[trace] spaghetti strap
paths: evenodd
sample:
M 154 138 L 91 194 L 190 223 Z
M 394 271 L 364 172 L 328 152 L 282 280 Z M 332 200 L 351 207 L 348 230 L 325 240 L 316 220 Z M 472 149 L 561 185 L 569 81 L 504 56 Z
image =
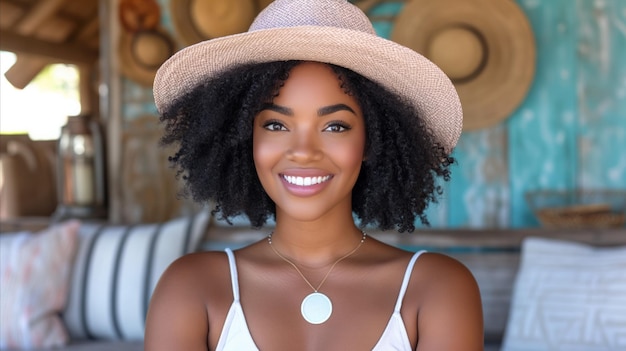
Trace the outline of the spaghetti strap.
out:
M 427 252 L 424 250 L 415 253 L 414 254 L 408 264 L 402 283 L 398 298 L 395 307 L 394 312 L 400 312 L 404 296 L 406 292 L 411 275 L 415 262 L 422 253 Z
M 230 270 L 231 279 L 233 294 L 234 301 L 239 301 L 238 275 L 237 272 L 236 264 L 234 254 L 230 248 L 226 248 L 225 251 L 228 257 Z

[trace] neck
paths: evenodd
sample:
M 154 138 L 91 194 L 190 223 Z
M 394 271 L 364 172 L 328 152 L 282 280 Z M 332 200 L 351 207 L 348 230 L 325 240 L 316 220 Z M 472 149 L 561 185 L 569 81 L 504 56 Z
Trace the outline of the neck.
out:
M 328 224 L 323 226 L 310 224 L 306 225 L 291 225 L 277 220 L 277 225 L 272 235 L 272 243 L 273 247 L 286 257 L 300 265 L 311 268 L 320 267 L 324 267 L 352 250 L 359 244 L 363 237 L 363 233 L 352 222 L 342 225 L 333 225 L 332 229 Z

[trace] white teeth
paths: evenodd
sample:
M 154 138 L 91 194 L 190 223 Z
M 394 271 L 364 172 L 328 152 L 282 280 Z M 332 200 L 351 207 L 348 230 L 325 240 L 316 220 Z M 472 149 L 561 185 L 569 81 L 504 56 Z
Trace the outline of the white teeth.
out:
M 311 177 L 307 177 L 293 176 L 283 175 L 284 178 L 288 183 L 293 184 L 300 186 L 309 186 L 318 184 L 326 181 L 330 179 L 330 175 L 325 176 Z

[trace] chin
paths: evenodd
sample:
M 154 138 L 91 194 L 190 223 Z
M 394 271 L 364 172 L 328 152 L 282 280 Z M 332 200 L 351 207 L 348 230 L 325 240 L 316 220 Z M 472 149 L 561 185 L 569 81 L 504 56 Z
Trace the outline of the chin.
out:
M 343 210 L 341 205 L 330 207 L 327 205 L 318 206 L 321 204 L 313 204 L 307 201 L 300 203 L 289 203 L 280 211 L 280 215 L 278 215 L 278 210 L 279 206 L 277 203 L 277 221 L 280 221 L 279 217 L 282 218 L 288 218 L 295 221 L 302 222 L 314 222 L 331 218 L 335 218 L 338 213 L 345 212 L 352 216 L 351 205 L 350 203 L 349 210 Z

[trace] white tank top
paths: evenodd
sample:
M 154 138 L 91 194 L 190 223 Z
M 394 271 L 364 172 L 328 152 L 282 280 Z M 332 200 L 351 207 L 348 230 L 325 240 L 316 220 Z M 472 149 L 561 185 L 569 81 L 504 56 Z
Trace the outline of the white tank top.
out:
M 229 261 L 234 300 L 230 308 L 223 327 L 217 346 L 216 351 L 257 351 L 259 350 L 253 340 L 248 328 L 244 313 L 241 306 L 240 301 L 238 282 L 238 277 L 234 255 L 230 249 L 226 249 Z M 393 313 L 382 335 L 375 346 L 371 351 L 407 351 L 411 350 L 409 338 L 400 313 L 402 303 L 414 265 L 417 259 L 424 251 L 414 253 L 407 267 Z

